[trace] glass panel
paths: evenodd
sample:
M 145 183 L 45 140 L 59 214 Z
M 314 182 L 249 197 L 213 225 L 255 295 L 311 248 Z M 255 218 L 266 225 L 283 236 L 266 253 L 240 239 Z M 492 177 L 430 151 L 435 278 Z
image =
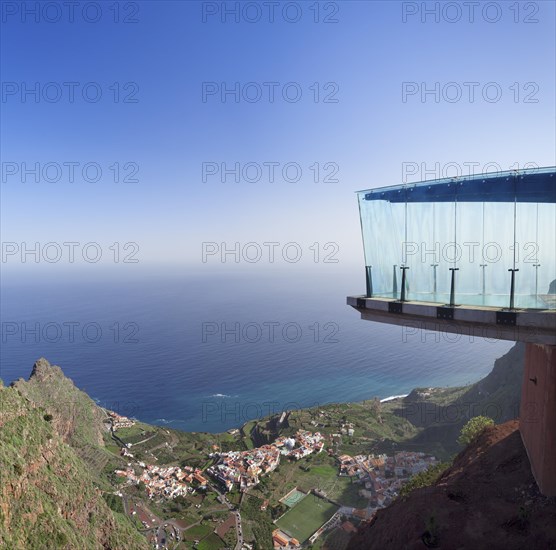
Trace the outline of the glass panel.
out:
M 408 283 L 407 288 L 407 298 L 411 300 L 436 301 L 433 295 L 434 285 L 433 271 L 437 269 L 430 266 L 437 264 L 439 255 L 433 244 L 436 239 L 435 218 L 434 220 L 435 203 L 413 203 L 409 202 L 407 216 L 407 241 L 405 245 L 406 257 L 406 265 L 410 268 L 406 273 Z
M 554 240 L 556 233 L 556 204 L 520 203 L 517 206 L 516 224 L 517 256 L 517 266 L 520 270 L 516 274 L 515 307 L 526 308 L 556 309 L 556 282 L 552 286 L 553 297 L 549 295 L 550 285 L 556 278 L 556 254 Z
M 484 267 L 485 275 L 485 294 L 484 305 L 509 308 L 511 274 L 508 270 L 513 268 L 514 232 L 514 203 L 497 202 L 486 202 L 484 206 L 484 244 L 481 251 L 481 263 Z
M 369 201 L 364 199 L 364 195 L 360 195 L 360 208 L 366 265 L 372 266 L 373 295 L 394 298 L 399 297 L 400 282 L 399 267 L 401 263 L 401 254 L 404 231 L 404 203 L 393 204 L 386 201 L 376 200 Z
M 538 258 L 538 281 L 536 287 L 538 288 L 537 307 L 552 309 L 556 309 L 556 246 L 555 242 L 556 234 L 556 204 L 544 203 L 538 205 L 538 238 L 537 242 Z
M 448 304 L 450 300 L 451 272 L 449 269 L 454 267 L 457 258 L 455 242 L 455 218 L 456 206 L 454 201 L 448 202 L 440 202 L 435 204 L 434 214 L 435 224 L 435 235 L 434 246 L 438 254 L 438 266 L 435 268 L 437 272 L 437 291 L 435 294 L 436 301 L 444 304 Z
M 486 289 L 486 282 L 483 290 L 483 271 L 486 277 L 486 267 L 482 259 L 482 252 L 484 245 L 484 202 L 457 202 L 457 226 L 456 230 L 457 240 L 457 251 L 460 257 L 458 265 L 459 269 L 456 274 L 456 303 L 480 305 L 486 305 L 487 299 L 485 295 Z

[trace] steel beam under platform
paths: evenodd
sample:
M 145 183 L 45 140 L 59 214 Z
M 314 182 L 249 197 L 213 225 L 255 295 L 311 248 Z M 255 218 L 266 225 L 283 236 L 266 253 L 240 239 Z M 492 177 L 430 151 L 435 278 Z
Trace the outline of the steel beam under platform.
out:
M 346 303 L 361 313 L 361 319 L 378 322 L 399 325 L 407 336 L 419 329 L 457 334 L 476 339 L 495 339 L 552 345 L 556 345 L 556 310 L 520 309 L 509 310 L 484 306 L 453 306 L 430 302 L 401 301 L 385 298 L 358 296 L 349 296 Z

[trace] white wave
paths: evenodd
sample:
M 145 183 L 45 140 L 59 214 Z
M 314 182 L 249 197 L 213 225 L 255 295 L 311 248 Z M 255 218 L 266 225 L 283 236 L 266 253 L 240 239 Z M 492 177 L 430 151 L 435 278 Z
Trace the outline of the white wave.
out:
M 390 396 L 386 398 L 380 400 L 381 403 L 387 402 L 392 400 L 408 397 L 406 396 L 410 394 L 404 394 L 400 395 L 396 395 Z

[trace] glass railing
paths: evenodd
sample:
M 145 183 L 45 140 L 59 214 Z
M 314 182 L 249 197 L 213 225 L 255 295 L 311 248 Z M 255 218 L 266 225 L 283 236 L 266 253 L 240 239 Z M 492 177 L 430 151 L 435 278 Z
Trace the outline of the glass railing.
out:
M 536 168 L 527 170 L 437 180 L 359 191 L 358 197 L 366 265 L 367 295 L 401 300 L 430 302 L 453 305 L 488 306 L 506 308 L 556 309 L 556 168 Z

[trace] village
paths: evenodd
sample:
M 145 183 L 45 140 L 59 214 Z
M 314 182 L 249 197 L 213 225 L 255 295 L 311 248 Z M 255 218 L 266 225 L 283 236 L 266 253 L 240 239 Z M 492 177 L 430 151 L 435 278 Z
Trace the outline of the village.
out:
M 113 430 L 116 430 L 122 428 L 127 428 L 131 427 L 135 425 L 135 420 L 129 418 L 121 415 L 113 411 L 106 409 L 104 409 L 108 417 L 108 419 Z
M 125 470 L 115 470 L 115 475 L 126 478 L 128 483 L 137 485 L 141 482 L 144 484 L 149 498 L 162 497 L 172 499 L 179 496 L 184 496 L 188 493 L 194 493 L 197 488 L 206 488 L 208 481 L 202 474 L 201 470 L 192 468 L 186 465 L 182 468 L 174 466 L 163 467 L 155 465 L 147 465 L 141 461 L 137 464 L 143 469 L 141 473 L 137 474 L 133 465 L 130 462 Z M 124 456 L 132 456 L 128 452 Z
M 359 486 L 358 495 L 368 503 L 366 508 L 352 508 L 331 500 L 314 488 L 314 499 L 305 499 L 305 494 L 295 489 L 279 501 L 287 504 L 288 511 L 276 521 L 272 536 L 275 549 L 294 549 L 303 545 L 296 536 L 297 515 L 304 514 L 303 507 L 325 506 L 330 508 L 330 516 L 324 523 L 318 524 L 310 537 L 312 541 L 324 533 L 336 529 L 355 530 L 358 522 L 371 519 L 378 509 L 386 506 L 395 499 L 404 483 L 413 475 L 423 471 L 437 463 L 435 458 L 420 452 L 400 451 L 391 456 L 384 454 L 355 455 L 337 454 L 333 449 L 335 442 L 343 435 L 353 436 L 354 430 L 351 423 L 342 423 L 338 432 L 325 436 L 320 432 L 312 432 L 300 429 L 292 436 L 280 436 L 271 443 L 248 450 L 223 452 L 215 445 L 207 457 L 213 461 L 211 465 L 203 469 L 190 466 L 160 465 L 148 464 L 134 457 L 127 444 L 121 445 L 120 454 L 130 460 L 125 469 L 114 470 L 116 476 L 125 478 L 129 485 L 143 485 L 149 499 L 168 500 L 204 492 L 208 489 L 230 493 L 237 491 L 245 493 L 259 484 L 262 478 L 277 469 L 282 457 L 295 461 L 323 451 L 329 443 L 328 455 L 336 459 L 338 466 L 338 477 L 350 477 Z M 132 426 L 134 421 L 107 410 L 113 431 L 119 428 Z M 261 510 L 265 510 L 269 502 L 264 500 Z M 221 502 L 231 505 L 221 494 Z
M 227 491 L 231 491 L 236 484 L 241 491 L 245 491 L 259 483 L 259 476 L 267 474 L 275 469 L 279 464 L 280 456 L 285 456 L 294 460 L 298 460 L 311 454 L 321 452 L 324 446 L 324 438 L 319 432 L 313 433 L 299 429 L 294 438 L 280 437 L 271 444 L 262 446 L 251 450 L 222 453 L 215 453 L 209 456 L 219 458 L 219 462 L 215 465 L 208 468 L 207 473 L 223 486 Z
M 365 488 L 360 491 L 361 495 L 369 500 L 371 507 L 376 508 L 387 506 L 398 494 L 402 486 L 412 476 L 438 463 L 436 459 L 421 452 L 400 451 L 391 456 L 383 454 L 377 455 L 358 455 L 354 457 L 345 454 L 338 457 L 339 465 L 339 476 L 357 477 Z
M 175 466 L 162 466 L 147 464 L 142 461 L 136 461 L 134 456 L 128 449 L 131 444 L 125 444 L 121 447 L 120 456 L 135 460 L 135 465 L 129 461 L 125 470 L 119 469 L 115 470 L 116 476 L 126 478 L 128 484 L 133 484 L 137 485 L 142 482 L 145 486 L 147 494 L 150 499 L 161 497 L 171 499 L 206 488 L 208 481 L 203 475 L 201 470 L 187 466 L 182 468 Z M 107 409 L 105 410 L 113 432 L 121 428 L 128 428 L 136 425 L 134 420 Z M 142 468 L 141 472 L 137 473 L 136 468 Z
M 297 460 L 316 452 L 321 452 L 325 443 L 322 434 L 299 430 L 294 438 L 279 437 L 274 443 L 249 450 L 221 453 L 215 452 L 208 455 L 219 462 L 207 469 L 207 473 L 227 491 L 232 491 L 235 485 L 242 492 L 260 483 L 260 477 L 276 469 L 282 456 Z M 194 492 L 199 488 L 206 488 L 208 481 L 201 470 L 186 466 L 182 468 L 175 466 L 156 466 L 139 461 L 134 465 L 130 462 L 125 470 L 114 470 L 117 476 L 126 478 L 129 484 L 144 483 L 149 498 L 159 497 L 172 498 Z M 121 452 L 122 457 L 135 458 L 126 447 L 122 447 Z M 137 466 L 142 469 L 141 474 L 136 472 Z

